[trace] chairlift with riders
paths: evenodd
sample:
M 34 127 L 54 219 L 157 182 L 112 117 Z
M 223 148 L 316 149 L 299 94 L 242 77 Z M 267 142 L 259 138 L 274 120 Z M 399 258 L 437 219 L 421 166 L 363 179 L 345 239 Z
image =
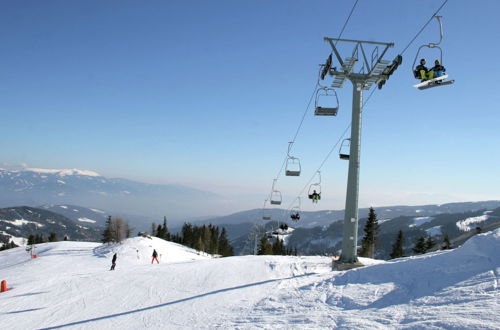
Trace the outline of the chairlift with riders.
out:
M 297 205 L 293 207 L 292 208 L 290 211 L 290 218 L 294 221 L 299 221 L 300 219 L 300 211 L 301 213 L 300 204 L 300 197 L 297 197 Z
M 440 34 L 440 40 L 436 43 L 431 43 L 420 46 L 415 56 L 412 68 L 413 74 L 416 79 L 422 80 L 421 83 L 414 85 L 414 87 L 420 90 L 424 90 L 430 88 L 453 84 L 455 80 L 445 80 L 449 76 L 444 73 L 445 69 L 442 65 L 443 65 L 443 49 L 439 46 L 443 39 L 443 28 L 441 18 L 443 17 L 435 15 L 432 17 L 435 18 L 438 22 Z M 435 67 L 429 70 L 425 67 L 425 59 L 422 58 L 418 67 L 416 64 L 422 49 L 426 47 L 432 49 L 439 49 L 439 61 L 437 58 L 435 61 Z M 441 70 L 432 70 L 436 67 Z
M 313 203 L 318 203 L 318 202 L 321 198 L 321 175 L 320 171 L 317 171 L 318 176 L 318 180 L 317 182 L 310 185 L 308 192 L 308 198 L 312 200 Z

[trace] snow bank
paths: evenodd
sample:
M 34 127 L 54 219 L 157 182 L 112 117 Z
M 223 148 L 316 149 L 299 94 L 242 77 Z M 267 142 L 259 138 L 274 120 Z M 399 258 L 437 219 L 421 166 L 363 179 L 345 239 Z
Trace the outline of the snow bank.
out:
M 151 262 L 153 249 L 157 251 L 160 262 L 174 263 L 208 259 L 213 258 L 209 254 L 191 249 L 185 246 L 154 237 L 149 238 L 139 237 L 125 239 L 123 242 L 119 244 L 103 245 L 96 248 L 94 252 L 97 256 L 110 258 L 116 252 L 120 262 L 132 263 L 142 262 Z

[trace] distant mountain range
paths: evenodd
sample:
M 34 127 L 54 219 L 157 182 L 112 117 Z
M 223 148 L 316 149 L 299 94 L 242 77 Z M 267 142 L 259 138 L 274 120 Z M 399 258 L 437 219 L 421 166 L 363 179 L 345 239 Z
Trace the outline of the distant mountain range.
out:
M 461 245 L 459 238 L 464 236 L 469 237 L 468 232 L 475 232 L 477 226 L 489 230 L 500 225 L 500 201 L 485 201 L 481 202 L 468 202 L 437 205 L 374 207 L 380 224 L 378 251 L 378 258 L 387 258 L 398 231 L 402 229 L 406 237 L 406 250 L 409 255 L 415 239 L 420 236 L 433 236 L 437 242 L 441 242 L 444 234 L 448 234 L 451 240 Z M 297 222 L 291 221 L 287 212 L 274 208 L 271 212 L 272 221 L 262 221 L 262 210 L 252 210 L 236 213 L 228 216 L 215 218 L 204 221 L 204 223 L 211 223 L 225 228 L 237 254 L 243 254 L 252 253 L 253 245 L 253 232 L 268 233 L 275 231 L 279 224 L 285 223 L 294 228 L 294 232 L 287 236 L 286 242 L 288 246 L 297 248 L 303 254 L 322 254 L 340 251 L 343 232 L 343 210 L 333 211 L 301 212 L 301 219 Z M 359 210 L 358 243 L 360 243 L 364 234 L 363 230 L 368 212 L 367 208 Z
M 489 210 L 500 207 L 500 201 L 482 201 L 478 202 L 464 202 L 433 205 L 407 206 L 397 206 L 375 207 L 377 214 L 379 220 L 383 220 L 392 219 L 401 216 L 430 216 L 447 213 L 458 213 L 485 209 Z M 302 211 L 300 221 L 294 223 L 294 226 L 310 228 L 316 227 L 329 226 L 333 222 L 343 220 L 344 214 L 344 210 L 324 210 L 320 211 Z M 262 222 L 262 209 L 253 209 L 219 217 L 215 217 L 197 222 L 202 223 L 211 223 L 216 225 L 229 224 L 235 225 L 236 224 Z M 271 216 L 272 221 L 291 222 L 289 212 L 282 209 L 274 208 L 276 209 L 269 209 L 267 215 Z M 368 215 L 369 208 L 359 208 L 359 217 L 362 218 Z
M 37 206 L 44 205 L 78 205 L 90 208 L 107 210 L 115 214 L 128 214 L 161 219 L 166 215 L 173 221 L 193 217 L 204 216 L 208 213 L 212 213 L 217 203 L 224 203 L 224 198 L 214 193 L 176 185 L 149 184 L 123 179 L 113 179 L 104 177 L 94 172 L 74 169 L 69 170 L 32 169 L 13 170 L 0 169 L 0 207 L 7 207 L 19 205 Z
M 71 240 L 92 241 L 100 241 L 102 234 L 102 227 L 83 218 L 84 221 L 76 222 L 60 214 L 48 210 L 24 206 L 18 207 L 0 208 L 0 243 L 6 243 L 12 240 L 20 246 L 23 238 L 27 238 L 31 235 L 42 235 L 46 240 L 52 231 L 57 234 L 60 241 L 66 236 Z

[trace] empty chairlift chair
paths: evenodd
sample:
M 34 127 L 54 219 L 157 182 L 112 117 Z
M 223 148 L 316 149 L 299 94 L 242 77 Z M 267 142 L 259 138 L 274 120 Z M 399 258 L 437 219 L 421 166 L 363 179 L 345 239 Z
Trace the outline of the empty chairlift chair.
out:
M 263 209 L 262 212 L 262 220 L 271 220 L 271 217 L 270 210 L 266 208 L 267 200 L 267 198 L 264 203 Z
M 275 205 L 281 205 L 282 201 L 282 196 L 280 191 L 274 190 L 273 190 L 271 194 L 270 203 L 270 204 Z
M 316 93 L 315 104 L 315 115 L 320 116 L 336 116 L 339 108 L 339 103 L 337 94 L 334 88 L 323 87 L 318 89 Z
M 290 153 L 291 148 L 293 144 L 293 142 L 289 142 L 288 150 L 287 153 L 287 157 L 288 157 L 286 162 L 285 175 L 288 176 L 300 176 L 301 171 L 301 167 L 300 160 L 296 157 L 291 156 Z
M 287 160 L 285 175 L 286 173 L 286 176 L 300 176 L 301 170 L 300 160 L 298 158 L 294 157 L 289 157 Z
M 343 140 L 339 151 L 339 158 L 345 160 L 349 160 L 350 146 L 350 140 L 349 138 Z
M 281 205 L 282 199 L 282 197 L 281 192 L 275 189 L 277 179 L 274 179 L 273 182 L 272 189 L 270 195 L 270 204 L 275 205 Z

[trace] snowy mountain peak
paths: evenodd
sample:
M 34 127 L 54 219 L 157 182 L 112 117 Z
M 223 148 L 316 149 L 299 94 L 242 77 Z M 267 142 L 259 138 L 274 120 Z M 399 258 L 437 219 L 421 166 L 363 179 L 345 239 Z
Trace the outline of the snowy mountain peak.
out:
M 39 174 L 53 174 L 57 175 L 61 177 L 68 176 L 75 176 L 79 175 L 82 176 L 101 177 L 101 175 L 96 172 L 87 170 L 73 169 L 50 169 L 32 168 L 12 169 L 0 168 L 0 171 L 6 171 L 4 172 L 14 173 L 31 172 Z
M 27 171 L 44 174 L 57 174 L 62 177 L 62 176 L 77 175 L 89 176 L 96 177 L 101 176 L 97 173 L 92 171 L 87 170 L 71 169 L 48 169 L 32 168 L 28 168 L 24 171 Z

